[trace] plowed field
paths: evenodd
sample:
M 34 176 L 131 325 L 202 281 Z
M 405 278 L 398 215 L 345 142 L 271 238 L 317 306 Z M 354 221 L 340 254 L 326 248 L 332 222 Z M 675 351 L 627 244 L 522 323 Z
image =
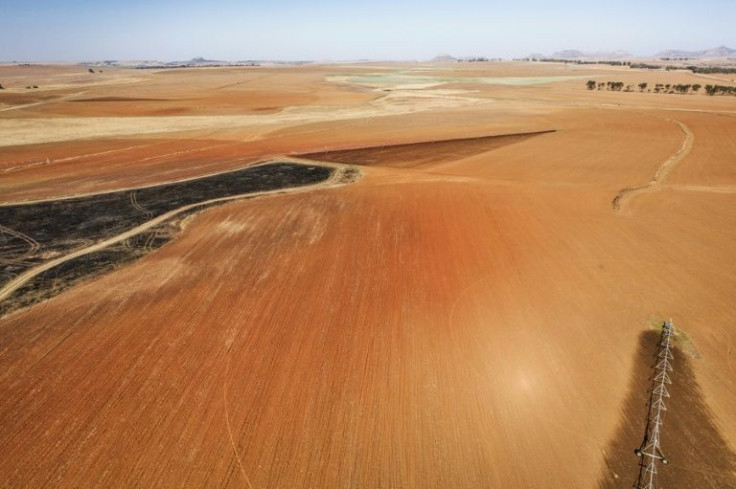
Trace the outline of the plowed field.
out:
M 634 451 L 644 436 L 648 379 L 660 322 L 671 317 L 677 329 L 671 407 L 660 434 L 672 465 L 658 468 L 668 488 L 727 488 L 736 485 L 736 155 L 736 98 L 585 90 L 585 80 L 663 83 L 703 83 L 696 75 L 546 64 L 477 63 L 453 65 L 318 66 L 160 71 L 107 70 L 93 81 L 69 67 L 0 67 L 0 141 L 0 201 L 6 204 L 150 187 L 242 167 L 271 158 L 293 155 L 359 168 L 357 181 L 271 194 L 203 210 L 189 217 L 174 240 L 141 258 L 80 283 L 53 298 L 0 317 L 0 487 L 489 488 L 631 487 L 640 469 Z M 397 71 L 401 82 L 415 70 L 417 76 L 453 79 L 444 85 L 374 88 L 344 80 Z M 477 84 L 477 77 L 574 77 L 530 85 Z M 618 208 L 613 201 L 625 189 L 635 189 Z M 32 98 L 25 85 L 41 86 Z

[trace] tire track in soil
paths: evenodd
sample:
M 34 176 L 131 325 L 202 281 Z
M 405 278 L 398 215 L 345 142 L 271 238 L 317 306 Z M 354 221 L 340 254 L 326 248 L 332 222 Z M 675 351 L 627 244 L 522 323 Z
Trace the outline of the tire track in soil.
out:
M 165 144 L 167 141 L 130 146 L 122 148 L 78 155 L 52 159 L 48 158 L 44 160 L 32 161 L 16 161 L 10 162 L 11 166 L 0 170 L 0 173 L 7 173 L 25 170 L 39 166 L 61 163 L 65 163 L 78 160 L 120 153 L 142 148 Z
M 736 361 L 733 360 L 734 356 L 736 356 L 734 353 L 735 350 L 733 341 L 731 340 L 727 348 L 726 355 L 727 364 L 732 373 L 736 374 Z
M 306 186 L 286 188 L 257 192 L 253 192 L 212 199 L 187 205 L 170 211 L 127 231 L 85 248 L 80 249 L 37 266 L 21 274 L 0 288 L 0 301 L 7 299 L 19 288 L 32 279 L 42 273 L 66 262 L 106 248 L 140 234 L 168 221 L 172 218 L 186 211 L 213 204 L 223 203 L 236 200 L 288 193 L 308 192 L 317 189 L 339 186 L 347 183 L 342 179 L 343 175 L 350 171 L 350 167 L 334 165 L 325 165 L 334 167 L 333 174 L 326 181 Z
M 239 467 L 249 489 L 254 489 L 252 484 L 245 470 L 243 462 L 236 445 L 229 412 L 228 392 L 227 388 L 228 382 L 230 365 L 232 356 L 232 342 L 228 348 L 226 354 L 227 358 L 225 366 L 223 385 L 223 397 L 225 416 L 226 426 L 228 433 L 230 444 Z
M 63 96 L 53 99 L 43 100 L 26 104 L 18 105 L 4 108 L 0 108 L 0 112 L 2 112 L 25 109 L 53 103 L 63 102 L 85 94 L 88 90 L 79 92 Z
M 134 208 L 147 216 L 147 219 L 151 219 L 153 217 L 153 213 L 140 205 L 137 200 L 137 190 L 133 190 L 130 195 L 131 204 Z
M 137 190 L 133 190 L 130 195 L 131 205 L 137 210 L 142 213 L 146 215 L 146 219 L 149 220 L 153 217 L 153 213 L 140 205 L 137 200 Z M 143 250 L 146 251 L 151 250 L 152 243 L 158 235 L 158 231 L 154 230 L 146 240 L 143 246 Z
M 29 249 L 25 253 L 18 257 L 9 259 L 0 258 L 0 263 L 11 264 L 20 262 L 31 256 L 34 253 L 40 248 L 40 244 L 36 240 L 25 234 L 4 226 L 0 225 L 0 233 L 8 234 L 24 241 L 29 245 Z
M 228 168 L 185 178 L 177 178 L 166 180 L 162 180 L 146 184 L 133 187 L 122 187 L 99 191 L 92 191 L 30 200 L 16 201 L 0 201 L 0 207 L 20 205 L 29 205 L 60 200 L 72 199 L 82 197 L 94 196 L 126 191 L 131 191 L 171 184 L 187 182 L 215 176 L 239 170 L 247 166 L 254 167 L 276 161 L 280 161 L 279 158 L 269 159 L 266 163 L 260 161 L 248 163 L 244 166 L 236 168 Z M 329 162 L 320 162 L 325 166 L 332 166 L 336 168 L 344 166 Z M 176 152 L 158 155 L 162 157 L 184 154 L 181 152 Z M 158 157 L 157 156 L 138 161 L 146 161 Z M 289 157 L 289 160 L 297 160 L 297 158 Z M 201 149 L 210 149 L 215 146 Z

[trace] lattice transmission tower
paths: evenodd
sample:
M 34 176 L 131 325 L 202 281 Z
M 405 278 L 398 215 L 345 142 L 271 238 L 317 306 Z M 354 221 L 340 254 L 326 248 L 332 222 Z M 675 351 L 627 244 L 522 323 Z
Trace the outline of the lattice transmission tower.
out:
M 648 404 L 648 412 L 645 436 L 641 446 L 635 450 L 635 454 L 641 458 L 639 476 L 634 486 L 635 489 L 654 489 L 658 463 L 668 464 L 668 460 L 664 455 L 660 445 L 660 430 L 663 420 L 664 412 L 668 410 L 665 405 L 665 399 L 670 397 L 666 386 L 672 383 L 669 372 L 673 370 L 673 356 L 670 345 L 670 340 L 675 330 L 671 320 L 665 322 L 662 327 L 656 360 Z

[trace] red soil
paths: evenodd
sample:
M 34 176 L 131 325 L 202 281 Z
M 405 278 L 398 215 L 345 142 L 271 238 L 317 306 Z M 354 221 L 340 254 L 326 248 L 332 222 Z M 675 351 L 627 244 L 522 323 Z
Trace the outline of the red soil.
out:
M 732 304 L 736 291 L 734 147 L 725 136 L 734 132 L 736 101 L 704 97 L 586 92 L 583 81 L 538 87 L 491 87 L 475 96 L 496 101 L 430 111 L 330 122 L 281 124 L 267 130 L 234 129 L 211 136 L 194 134 L 2 148 L 2 200 L 34 199 L 153 183 L 225 169 L 273 155 L 553 129 L 559 131 L 473 155 L 425 165 L 421 170 L 380 166 L 362 168 L 363 179 L 346 186 L 237 202 L 200 213 L 175 241 L 133 264 L 74 288 L 49 301 L 0 319 L 0 478 L 10 487 L 174 486 L 269 487 L 593 487 L 608 476 L 613 459 L 630 450 L 630 474 L 621 474 L 627 488 L 639 468 L 632 448 L 620 443 L 622 426 L 643 426 L 644 409 L 623 409 L 631 400 L 642 334 L 669 316 L 686 336 L 681 345 L 705 400 L 692 417 L 707 417 L 733 451 L 736 437 L 736 317 Z M 669 118 L 685 123 L 695 135 L 693 149 L 657 190 L 633 197 L 623 214 L 615 214 L 610 203 L 620 188 L 645 184 L 682 144 L 683 133 Z M 334 69 L 292 70 L 294 87 L 306 81 L 328 94 L 341 90 L 317 77 Z M 674 422 L 663 427 L 663 444 L 688 438 Z M 728 464 L 709 467 L 678 460 L 678 470 L 723 470 Z M 23 162 L 76 157 L 65 162 L 34 166 Z M 375 95 L 352 91 L 355 105 Z M 669 103 L 675 109 L 699 105 L 703 112 L 661 109 Z M 94 95 L 133 97 L 135 84 L 125 92 Z M 68 113 L 85 104 L 68 102 Z M 141 89 L 138 98 L 159 96 Z M 264 76 L 253 88 L 270 83 Z

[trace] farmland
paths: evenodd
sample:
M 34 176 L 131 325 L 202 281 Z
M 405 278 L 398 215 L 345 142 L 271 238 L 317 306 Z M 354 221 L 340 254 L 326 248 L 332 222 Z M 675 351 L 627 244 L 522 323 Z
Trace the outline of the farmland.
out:
M 234 193 L 191 195 L 180 186 L 211 176 L 258 170 L 271 161 L 290 162 L 264 193 L 194 209 L 162 224 L 158 242 L 139 234 L 145 252 L 119 259 L 123 243 L 104 249 L 88 268 L 99 270 L 61 288 L 48 276 L 53 292 L 5 309 L 0 321 L 0 487 L 316 487 L 425 488 L 630 487 L 639 469 L 634 450 L 643 437 L 651 356 L 661 322 L 672 317 L 678 331 L 672 394 L 661 437 L 672 464 L 660 469 L 668 488 L 736 486 L 736 250 L 736 97 L 587 90 L 585 80 L 659 84 L 734 84 L 726 77 L 708 81 L 700 74 L 522 62 L 513 63 L 317 65 L 159 70 L 108 69 L 94 76 L 76 66 L 0 66 L 0 233 L 4 285 L 23 271 L 123 233 L 173 209 Z M 59 203 L 86 205 L 86 212 L 111 217 L 100 229 L 52 217 Z
M 4 260 L 0 273 L 0 280 L 18 288 L 14 291 L 7 286 L 0 291 L 0 314 L 19 306 L 26 306 L 61 290 L 75 281 L 95 273 L 101 264 L 112 267 L 164 244 L 175 230 L 165 233 L 163 228 L 171 228 L 172 219 L 180 220 L 188 214 L 207 206 L 257 194 L 324 181 L 334 172 L 331 168 L 285 163 L 272 163 L 187 181 L 109 193 L 15 205 L 0 206 L 0 221 L 14 224 L 12 228 L 5 228 L 0 243 Z M 108 243 L 120 245 L 111 256 Z

